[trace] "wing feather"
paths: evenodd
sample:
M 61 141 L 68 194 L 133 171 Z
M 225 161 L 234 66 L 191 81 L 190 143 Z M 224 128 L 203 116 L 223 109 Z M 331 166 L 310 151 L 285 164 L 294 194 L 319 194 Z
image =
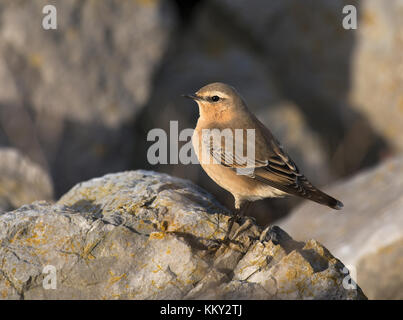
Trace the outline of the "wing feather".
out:
M 324 204 L 336 209 L 342 208 L 342 203 L 319 190 L 311 184 L 303 174 L 301 174 L 297 166 L 284 150 L 280 144 L 268 130 L 259 122 L 264 127 L 265 131 L 264 139 L 265 145 L 262 146 L 257 143 L 255 153 L 253 158 L 248 158 L 247 147 L 248 140 L 244 139 L 242 155 L 238 155 L 234 146 L 225 147 L 225 139 L 217 139 L 217 137 L 211 137 L 208 144 L 208 151 L 215 161 L 220 164 L 238 172 L 242 172 L 250 178 L 290 194 L 309 199 L 319 203 Z M 238 170 L 247 168 L 253 170 Z

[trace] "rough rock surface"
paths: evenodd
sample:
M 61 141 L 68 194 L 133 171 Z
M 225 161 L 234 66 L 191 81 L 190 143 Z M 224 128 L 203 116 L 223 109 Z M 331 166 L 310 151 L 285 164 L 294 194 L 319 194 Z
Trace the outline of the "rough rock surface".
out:
M 403 157 L 399 156 L 358 175 L 327 190 L 331 194 L 343 201 L 345 206 L 340 213 L 322 206 L 307 202 L 298 208 L 287 218 L 278 224 L 299 240 L 304 240 L 312 237 L 325 245 L 335 256 L 339 258 L 349 267 L 353 267 L 356 271 L 356 280 L 360 285 L 369 298 L 388 299 L 403 299 L 403 279 L 402 275 L 403 265 L 402 255 L 403 225 Z
M 26 157 L 22 156 L 17 150 L 10 148 L 0 148 L 0 211 L 6 211 L 17 208 L 22 205 L 39 199 L 52 200 L 53 196 L 53 188 L 51 179 L 46 171 L 38 165 L 34 163 Z
M 230 244 L 222 244 L 230 215 L 209 194 L 187 181 L 148 171 L 135 171 L 107 175 L 77 185 L 53 205 L 46 202 L 37 202 L 0 215 L 0 298 L 7 299 L 186 299 L 204 298 L 243 299 L 366 299 L 361 289 L 346 289 L 342 286 L 346 276 L 343 264 L 331 255 L 329 251 L 316 241 L 296 242 L 278 227 L 272 227 L 264 234 L 254 225 Z M 56 267 L 57 289 L 44 289 L 43 284 L 46 275 L 42 271 L 47 264 Z
M 41 9 L 50 2 L 45 0 L 31 1 L 2 0 L 0 6 L 0 143 L 5 133 L 9 144 L 15 146 L 40 164 L 49 164 L 57 193 L 64 192 L 80 181 L 109 172 L 121 171 L 129 167 L 131 150 L 134 142 L 130 140 L 131 134 L 130 123 L 147 101 L 152 87 L 152 78 L 161 61 L 176 23 L 175 14 L 170 3 L 163 1 L 124 1 L 116 0 L 94 1 L 52 1 L 57 10 L 57 30 L 43 30 L 40 24 L 44 16 Z

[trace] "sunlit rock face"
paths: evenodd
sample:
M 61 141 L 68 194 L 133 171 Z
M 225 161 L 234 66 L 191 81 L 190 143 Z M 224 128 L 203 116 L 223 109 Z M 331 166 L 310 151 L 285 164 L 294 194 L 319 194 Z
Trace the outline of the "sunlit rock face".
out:
M 272 227 L 264 231 L 252 222 L 251 227 L 230 242 L 223 241 L 231 214 L 206 192 L 188 181 L 149 171 L 130 171 L 108 175 L 78 184 L 53 205 L 46 202 L 36 202 L 0 215 L 0 255 L 1 259 L 0 290 L 2 299 L 238 299 L 365 299 L 363 291 L 348 280 L 348 272 L 342 263 L 317 241 L 297 242 L 279 227 Z M 56 288 L 49 289 L 54 279 Z M 235 222 L 232 235 L 239 225 Z

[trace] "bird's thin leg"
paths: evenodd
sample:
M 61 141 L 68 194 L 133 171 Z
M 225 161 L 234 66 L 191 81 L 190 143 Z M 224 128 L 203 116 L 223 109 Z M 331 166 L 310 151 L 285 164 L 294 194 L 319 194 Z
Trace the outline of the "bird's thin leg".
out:
M 239 215 L 239 209 L 236 209 L 233 216 L 231 216 L 228 222 L 228 226 L 225 238 L 223 239 L 228 241 L 230 233 L 232 229 L 234 222 L 238 219 Z
M 252 224 L 252 220 L 255 220 L 251 217 L 247 217 L 246 221 L 236 230 L 233 236 L 233 239 L 235 239 L 242 233 L 249 228 Z M 247 202 L 242 209 L 242 213 L 241 217 L 243 217 L 247 211 L 250 206 L 251 202 Z
M 225 238 L 227 241 L 229 238 L 229 236 L 233 226 L 234 222 L 238 220 L 243 217 L 248 208 L 250 204 L 250 202 L 246 202 L 242 204 L 239 209 L 236 209 L 234 215 L 230 218 L 228 227 L 227 232 Z M 238 228 L 236 232 L 237 236 L 238 236 L 240 232 L 238 230 L 242 227 Z M 242 231 L 246 229 L 248 226 L 247 227 L 242 230 Z

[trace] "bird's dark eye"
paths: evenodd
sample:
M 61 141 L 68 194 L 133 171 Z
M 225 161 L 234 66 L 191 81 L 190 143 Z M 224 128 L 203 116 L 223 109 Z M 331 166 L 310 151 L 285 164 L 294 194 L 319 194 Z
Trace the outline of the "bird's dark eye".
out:
M 212 96 L 211 99 L 213 102 L 216 102 L 220 100 L 219 96 L 215 95 L 216 96 Z

